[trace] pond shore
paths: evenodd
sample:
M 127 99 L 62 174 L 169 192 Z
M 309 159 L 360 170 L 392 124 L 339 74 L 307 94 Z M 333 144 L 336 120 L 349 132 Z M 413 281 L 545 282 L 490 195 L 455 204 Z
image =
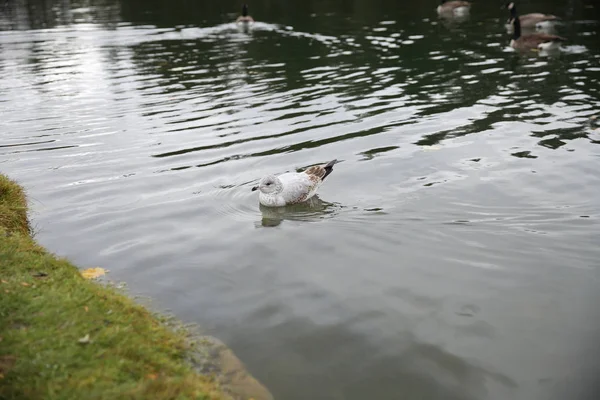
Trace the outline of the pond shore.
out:
M 0 398 L 23 399 L 238 399 L 271 400 L 273 395 L 247 372 L 240 361 L 224 344 L 213 338 L 198 335 L 153 313 L 112 287 L 84 279 L 79 269 L 68 261 L 56 257 L 34 241 L 27 216 L 27 201 L 22 187 L 0 173 L 0 315 Z

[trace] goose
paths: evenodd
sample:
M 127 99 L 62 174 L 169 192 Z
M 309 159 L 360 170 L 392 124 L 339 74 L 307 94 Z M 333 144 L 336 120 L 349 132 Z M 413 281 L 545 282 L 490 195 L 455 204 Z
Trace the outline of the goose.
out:
M 444 0 L 440 0 L 440 4 L 437 8 L 438 15 L 446 15 L 450 14 L 457 15 L 463 15 L 468 13 L 471 7 L 471 3 L 467 1 L 455 0 L 448 1 Z
M 302 172 L 291 172 L 282 174 L 278 176 L 268 175 L 262 178 L 257 186 L 253 187 L 252 191 L 259 190 L 259 201 L 261 205 L 269 207 L 282 207 L 288 205 L 297 204 L 308 200 L 314 196 L 326 177 L 333 171 L 333 167 L 338 160 L 332 160 L 326 164 L 313 166 L 308 168 Z
M 549 31 L 553 29 L 556 21 L 560 19 L 556 16 L 550 14 L 534 13 L 528 13 L 530 14 L 525 14 L 518 17 L 521 25 L 521 29 L 532 29 Z M 507 2 L 505 8 L 509 10 L 510 16 L 507 22 L 507 28 L 512 30 L 512 20 L 517 17 L 517 12 L 515 2 Z
M 242 15 L 239 16 L 236 21 L 238 23 L 249 23 L 254 22 L 254 19 L 250 16 L 248 14 L 248 6 L 247 4 L 243 4 L 242 9 Z
M 513 38 L 511 39 L 510 46 L 515 49 L 521 50 L 530 49 L 544 50 L 549 51 L 558 49 L 560 46 L 560 42 L 567 40 L 560 36 L 542 33 L 532 33 L 524 35 L 521 35 L 521 30 L 520 19 L 517 17 L 512 20 L 513 28 Z

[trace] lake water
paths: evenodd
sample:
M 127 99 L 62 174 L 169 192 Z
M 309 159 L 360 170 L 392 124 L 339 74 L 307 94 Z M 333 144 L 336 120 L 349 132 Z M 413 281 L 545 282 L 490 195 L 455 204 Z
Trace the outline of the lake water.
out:
M 558 32 L 567 38 L 559 55 L 520 54 L 510 50 L 502 2 L 476 2 L 466 21 L 443 21 L 436 16 L 434 0 L 405 3 L 390 1 L 258 1 L 250 3 L 250 13 L 258 22 L 247 32 L 233 24 L 242 3 L 234 1 L 152 1 L 30 2 L 9 0 L 0 9 L 0 169 L 27 187 L 38 241 L 83 267 L 101 266 L 110 270 L 110 279 L 126 282 L 132 293 L 150 297 L 157 309 L 166 309 L 225 341 L 278 399 L 590 399 L 600 368 L 600 132 L 589 118 L 600 113 L 600 6 L 590 0 L 522 1 L 520 12 L 551 12 L 565 19 Z M 282 210 L 261 209 L 252 186 L 264 175 L 302 168 L 336 158 L 339 162 L 311 206 Z

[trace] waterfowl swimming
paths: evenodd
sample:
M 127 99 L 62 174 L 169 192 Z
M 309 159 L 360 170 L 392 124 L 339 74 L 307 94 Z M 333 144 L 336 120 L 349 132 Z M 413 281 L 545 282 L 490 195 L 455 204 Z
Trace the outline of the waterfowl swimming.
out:
M 243 4 L 242 9 L 242 15 L 237 18 L 236 22 L 240 23 L 247 23 L 254 22 L 253 18 L 252 17 L 248 15 L 248 8 L 247 4 Z
M 510 46 L 517 50 L 532 49 L 544 50 L 548 51 L 555 50 L 560 47 L 560 42 L 565 41 L 567 39 L 556 35 L 541 33 L 532 33 L 524 35 L 521 35 L 521 30 L 520 19 L 517 17 L 512 20 L 513 28 L 513 37 L 510 43 Z
M 547 30 L 549 31 L 553 29 L 556 22 L 559 18 L 551 14 L 533 13 L 518 16 L 520 22 L 521 28 L 525 30 L 530 29 L 543 30 Z M 515 2 L 509 2 L 504 6 L 509 10 L 510 16 L 507 22 L 507 28 L 512 30 L 512 23 L 513 19 L 517 18 L 517 12 Z
M 259 201 L 263 206 L 272 207 L 280 207 L 303 202 L 314 196 L 324 180 L 332 171 L 337 160 L 334 160 L 324 165 L 311 166 L 301 173 L 293 172 L 285 173 L 278 176 L 269 175 L 261 179 L 258 186 L 253 187 L 252 191 L 259 190 Z
M 470 11 L 471 3 L 467 1 L 457 0 L 445 1 L 447 0 L 441 0 L 440 4 L 437 8 L 438 15 L 447 15 L 449 14 L 458 15 L 466 14 Z
M 599 119 L 600 113 L 599 115 L 595 115 L 590 117 L 589 120 L 589 125 L 592 130 L 600 130 L 600 117 Z

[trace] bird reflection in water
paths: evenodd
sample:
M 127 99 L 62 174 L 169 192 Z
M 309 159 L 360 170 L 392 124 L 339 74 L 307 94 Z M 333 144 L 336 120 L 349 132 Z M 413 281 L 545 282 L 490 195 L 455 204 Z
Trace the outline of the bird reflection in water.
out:
M 314 222 L 334 216 L 340 208 L 339 204 L 322 201 L 317 194 L 306 201 L 298 204 L 291 205 L 280 207 L 268 207 L 259 205 L 262 216 L 260 224 L 256 223 L 257 227 L 274 227 L 279 225 L 285 220 L 289 220 Z

